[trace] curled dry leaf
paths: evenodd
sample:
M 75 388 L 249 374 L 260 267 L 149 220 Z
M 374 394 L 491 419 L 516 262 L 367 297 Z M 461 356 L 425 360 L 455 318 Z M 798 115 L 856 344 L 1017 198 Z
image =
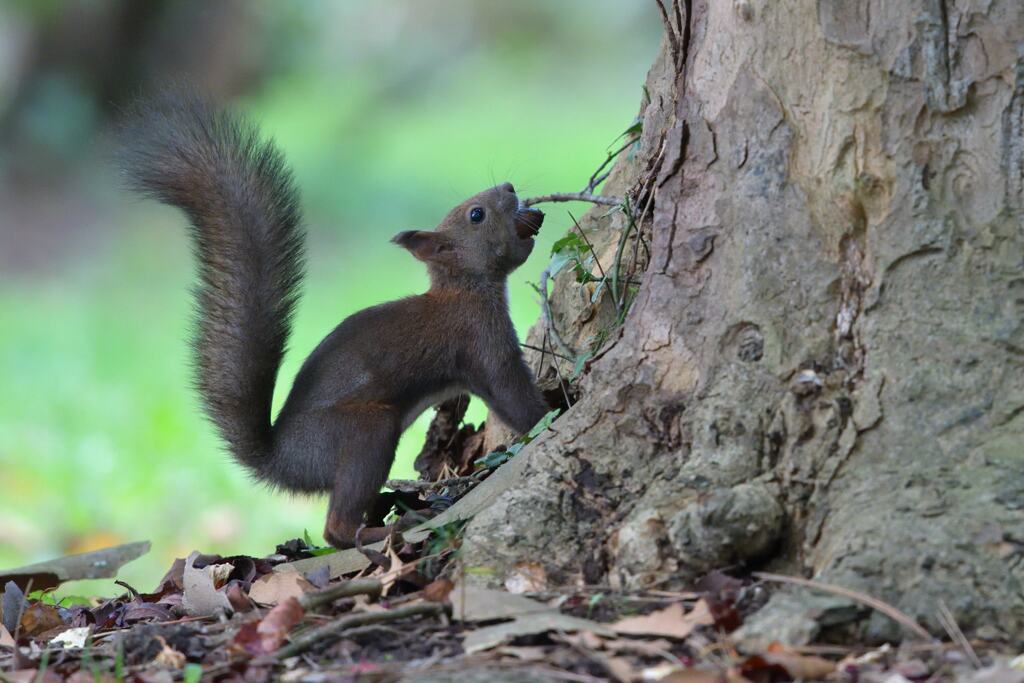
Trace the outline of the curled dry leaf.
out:
M 232 605 L 225 593 L 217 590 L 215 577 L 218 572 L 216 567 L 224 565 L 212 565 L 199 569 L 194 566 L 198 553 L 192 553 L 186 561 L 183 572 L 183 588 L 182 605 L 187 614 L 191 616 L 211 616 L 232 611 Z
M 315 589 L 314 585 L 302 575 L 296 572 L 275 572 L 261 577 L 254 582 L 249 591 L 249 597 L 257 603 L 265 605 L 276 605 L 289 598 L 299 598 L 306 593 Z
M 235 646 L 253 656 L 258 656 L 268 654 L 278 649 L 285 640 L 290 629 L 300 622 L 304 616 L 304 610 L 295 597 L 289 597 L 273 608 L 262 620 L 245 623 L 235 637 L 234 642 Z
M 652 635 L 683 639 L 687 637 L 699 626 L 713 624 L 714 620 L 706 600 L 699 600 L 690 612 L 684 613 L 683 603 L 674 603 L 663 609 L 645 615 L 623 619 L 611 625 L 615 631 L 622 634 L 637 635 Z

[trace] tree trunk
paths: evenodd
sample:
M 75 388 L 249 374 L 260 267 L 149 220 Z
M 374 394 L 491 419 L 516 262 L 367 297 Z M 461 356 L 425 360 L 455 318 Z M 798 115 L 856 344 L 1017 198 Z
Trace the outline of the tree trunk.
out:
M 469 524 L 464 550 L 467 565 L 490 568 L 489 580 L 683 587 L 712 568 L 762 567 L 863 591 L 894 604 L 940 635 L 937 608 L 944 601 L 964 628 L 1019 634 L 1024 627 L 1024 10 L 1019 0 L 825 0 L 797 2 L 691 0 L 667 7 L 668 35 L 647 80 L 640 140 L 619 159 L 603 192 L 628 198 L 642 230 L 630 232 L 625 212 L 596 207 L 582 222 L 603 271 L 632 251 L 647 270 L 624 324 L 588 363 L 575 405 L 548 432 L 521 452 L 487 494 L 495 500 Z M 820 637 L 821 609 L 831 610 L 829 627 L 876 640 L 900 637 L 895 622 L 804 591 L 778 591 L 748 631 L 795 640 Z M 554 281 L 550 324 L 538 323 L 530 343 L 552 347 L 552 326 L 567 356 L 580 354 L 592 336 L 607 337 L 617 313 L 614 294 L 562 272 Z M 532 359 L 554 375 L 551 354 Z M 571 373 L 573 360 L 562 360 L 557 372 Z

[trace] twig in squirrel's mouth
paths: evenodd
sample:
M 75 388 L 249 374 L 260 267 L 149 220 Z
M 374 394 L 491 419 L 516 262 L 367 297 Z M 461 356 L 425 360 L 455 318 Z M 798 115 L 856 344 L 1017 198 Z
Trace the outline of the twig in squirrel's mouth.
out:
M 617 206 L 623 203 L 623 198 L 612 196 L 601 196 L 595 195 L 589 192 L 569 192 L 565 193 L 556 193 L 523 199 L 523 205 L 530 206 L 541 203 L 546 203 L 576 201 L 587 202 L 600 205 L 613 206 Z

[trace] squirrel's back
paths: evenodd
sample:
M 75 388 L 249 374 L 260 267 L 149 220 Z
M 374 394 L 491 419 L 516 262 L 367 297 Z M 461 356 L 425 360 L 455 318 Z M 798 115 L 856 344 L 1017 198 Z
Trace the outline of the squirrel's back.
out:
M 304 269 L 304 242 L 297 192 L 283 157 L 272 142 L 261 140 L 255 127 L 193 94 L 177 92 L 159 99 L 139 103 L 131 109 L 122 132 L 126 143 L 123 153 L 124 169 L 133 188 L 183 210 L 190 219 L 193 250 L 198 261 L 199 284 L 196 289 L 195 380 L 207 412 L 236 458 L 263 479 L 272 454 L 271 407 L 275 382 L 287 341 Z

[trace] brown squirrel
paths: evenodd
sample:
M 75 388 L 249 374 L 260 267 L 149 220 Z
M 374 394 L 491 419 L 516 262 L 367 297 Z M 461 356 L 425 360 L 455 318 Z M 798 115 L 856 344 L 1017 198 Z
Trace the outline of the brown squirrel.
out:
M 485 190 L 452 209 L 434 231 L 402 231 L 391 240 L 425 263 L 431 280 L 428 292 L 368 308 L 343 320 L 306 359 L 276 420 L 271 422 L 272 397 L 304 271 L 304 240 L 297 190 L 281 152 L 252 125 L 191 94 L 178 94 L 136 105 L 127 118 L 123 162 L 133 188 L 183 210 L 189 217 L 200 282 L 195 295 L 198 328 L 194 340 L 196 383 L 208 415 L 238 461 L 263 482 L 297 492 L 331 491 L 324 538 L 336 547 L 377 540 L 387 535 L 387 527 L 362 528 L 364 514 L 375 500 L 391 466 L 400 435 L 423 410 L 457 393 L 472 392 L 514 430 L 525 432 L 544 416 L 548 408 L 524 360 L 508 311 L 506 279 L 530 254 L 544 214 L 522 206 L 509 182 Z

